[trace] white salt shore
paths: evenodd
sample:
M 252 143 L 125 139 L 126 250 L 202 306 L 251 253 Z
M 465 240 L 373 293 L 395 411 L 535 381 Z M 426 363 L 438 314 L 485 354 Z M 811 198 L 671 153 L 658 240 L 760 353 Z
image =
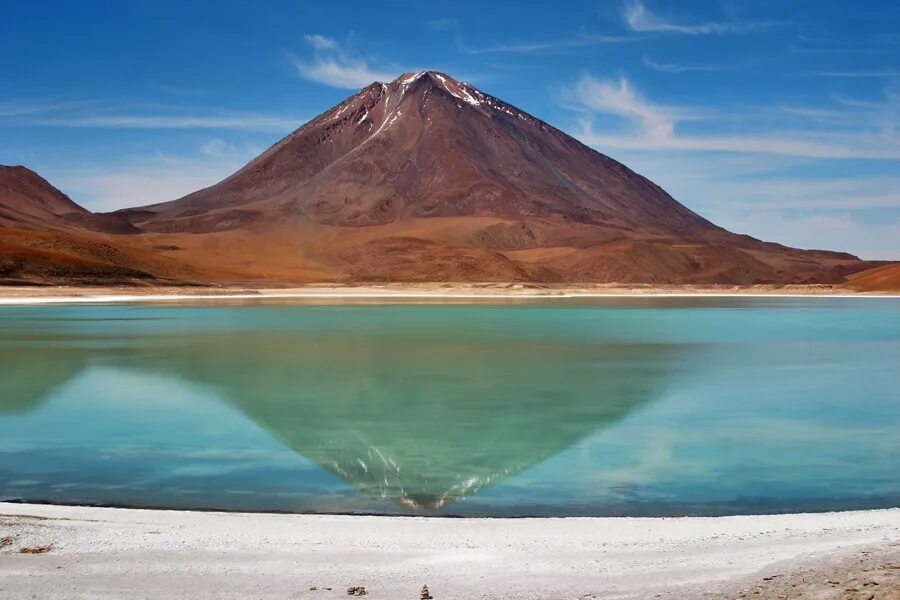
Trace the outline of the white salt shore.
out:
M 457 519 L 214 513 L 12 504 L 0 503 L 0 538 L 10 539 L 0 550 L 0 598 L 126 598 L 321 599 L 346 597 L 348 586 L 365 586 L 370 599 L 417 600 L 421 586 L 427 583 L 435 599 L 690 598 L 733 597 L 734 587 L 787 573 L 798 566 L 817 565 L 862 551 L 900 553 L 900 509 L 812 514 L 687 518 Z M 47 553 L 25 554 L 21 549 L 47 547 Z
M 748 286 L 623 286 L 612 284 L 569 286 L 531 286 L 523 284 L 391 284 L 360 286 L 313 285 L 295 288 L 227 288 L 129 287 L 36 287 L 18 286 L 0 287 L 0 305 L 69 304 L 124 302 L 175 302 L 209 300 L 302 300 L 338 303 L 348 301 L 388 302 L 395 301 L 447 302 L 469 302 L 528 299 L 675 297 L 679 298 L 702 297 L 712 298 L 733 297 L 817 297 L 896 298 L 900 295 L 887 292 L 855 292 L 850 289 L 824 285 Z

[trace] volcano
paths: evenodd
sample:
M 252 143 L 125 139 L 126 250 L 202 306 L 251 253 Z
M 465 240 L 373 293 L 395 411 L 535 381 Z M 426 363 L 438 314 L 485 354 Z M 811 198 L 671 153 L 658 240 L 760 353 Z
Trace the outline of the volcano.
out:
M 654 184 L 543 122 L 514 107 L 438 72 L 406 74 L 388 84 L 374 83 L 288 136 L 226 180 L 176 201 L 125 212 L 145 230 L 202 233 L 238 228 L 250 223 L 293 221 L 297 223 L 355 227 L 377 226 L 415 219 L 451 217 L 487 217 L 513 222 L 535 221 L 535 228 L 523 233 L 500 227 L 484 233 L 485 244 L 514 247 L 535 246 L 534 233 L 562 224 L 608 230 L 637 230 L 667 234 L 693 234 L 720 230 L 673 200 Z
M 872 266 L 847 253 L 794 249 L 727 232 L 685 207 L 654 183 L 519 108 L 437 71 L 406 73 L 390 83 L 375 82 L 291 133 L 227 179 L 177 200 L 103 215 L 138 232 L 128 241 L 189 266 L 208 281 L 270 283 L 405 281 L 495 281 L 732 284 L 776 283 L 839 283 L 850 273 Z

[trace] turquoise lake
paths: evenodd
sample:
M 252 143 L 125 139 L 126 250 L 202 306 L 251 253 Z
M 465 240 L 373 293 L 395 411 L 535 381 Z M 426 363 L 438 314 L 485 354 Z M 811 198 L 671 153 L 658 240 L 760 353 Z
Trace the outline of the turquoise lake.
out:
M 511 301 L 491 304 L 211 302 L 0 307 L 0 499 L 78 504 L 265 511 L 485 516 L 656 515 L 706 515 L 858 509 L 900 505 L 900 298 L 620 298 Z

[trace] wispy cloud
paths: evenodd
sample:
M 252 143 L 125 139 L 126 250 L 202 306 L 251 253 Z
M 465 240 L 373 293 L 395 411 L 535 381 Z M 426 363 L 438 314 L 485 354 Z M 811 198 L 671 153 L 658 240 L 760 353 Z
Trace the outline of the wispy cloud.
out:
M 358 89 L 376 81 L 391 81 L 401 72 L 400 68 L 392 71 L 376 69 L 370 66 L 367 60 L 355 56 L 341 45 L 337 40 L 317 34 L 304 35 L 305 42 L 313 48 L 313 56 L 309 59 L 302 59 L 290 54 L 292 60 L 300 75 L 309 80 L 333 87 L 348 89 Z
M 846 111 L 832 108 L 826 108 L 802 106 L 779 105 L 778 110 L 784 114 L 821 122 L 832 122 L 846 118 Z
M 454 29 L 459 26 L 459 19 L 452 17 L 444 17 L 426 21 L 425 25 L 427 28 L 439 31 L 445 31 Z
M 864 37 L 849 37 L 845 38 L 826 35 L 812 35 L 801 31 L 797 36 L 796 42 L 788 47 L 792 52 L 812 54 L 857 55 L 864 55 L 890 53 L 894 51 L 894 44 L 889 37 L 876 35 L 868 35 Z
M 0 102 L 0 120 L 44 113 L 66 109 L 71 109 L 81 105 L 85 105 L 88 103 L 80 103 L 26 100 L 24 101 L 8 101 Z
M 771 23 L 751 22 L 710 22 L 690 24 L 678 23 L 664 18 L 650 11 L 641 0 L 630 0 L 625 3 L 623 10 L 623 17 L 628 28 L 636 32 L 672 33 L 690 35 L 699 35 L 737 33 L 743 33 L 768 27 L 772 25 Z
M 895 142 L 887 145 L 881 144 L 876 136 L 856 135 L 814 135 L 801 132 L 787 132 L 795 137 L 783 134 L 698 136 L 673 135 L 661 136 L 613 136 L 595 132 L 591 123 L 587 122 L 577 134 L 582 141 L 595 147 L 657 150 L 670 149 L 743 153 L 766 153 L 805 157 L 896 160 L 900 159 L 900 146 Z
M 597 34 L 587 34 L 581 33 L 566 38 L 551 40 L 524 41 L 498 42 L 479 47 L 468 47 L 460 39 L 457 44 L 464 53 L 472 55 L 498 53 L 525 54 L 535 54 L 561 52 L 569 50 L 607 44 L 613 44 L 634 42 L 642 39 L 637 36 L 620 36 Z
M 203 96 L 209 94 L 210 92 L 206 90 L 178 85 L 173 85 L 168 83 L 152 82 L 148 85 L 154 89 L 169 95 L 182 96 Z
M 307 44 L 318 50 L 337 49 L 338 45 L 337 41 L 322 35 L 316 34 L 308 34 L 303 36 Z
M 832 249 L 848 251 L 864 259 L 875 260 L 900 260 L 900 247 L 897 242 L 900 238 L 900 219 L 887 219 L 874 224 L 861 221 L 850 211 L 832 213 L 819 211 L 798 213 L 775 210 L 763 210 L 755 209 L 743 211 L 727 210 L 714 216 L 717 223 L 733 231 L 744 232 L 754 236 L 786 242 L 797 247 L 815 249 Z
M 656 61 L 644 54 L 643 61 L 645 65 L 657 71 L 669 73 L 696 72 L 708 72 L 736 70 L 746 68 L 749 64 L 724 64 L 702 63 L 666 63 Z
M 887 53 L 889 49 L 885 47 L 862 46 L 854 47 L 838 47 L 816 46 L 811 46 L 800 44 L 789 45 L 789 50 L 796 53 L 805 54 L 834 55 L 870 55 Z
M 854 210 L 858 211 L 877 210 L 888 208 L 900 209 L 900 177 L 845 177 L 823 176 L 816 178 L 800 177 L 769 176 L 761 179 L 754 179 L 753 184 L 740 192 L 740 199 L 733 204 L 747 209 L 763 207 L 767 209 L 788 209 L 811 210 L 819 212 Z M 733 188 L 733 181 L 728 184 Z
M 900 77 L 900 71 L 896 70 L 863 70 L 859 71 L 835 71 L 819 72 L 818 75 L 828 77 L 851 78 L 889 78 Z
M 54 183 L 79 202 L 91 210 L 100 212 L 135 206 L 142 206 L 175 199 L 216 183 L 240 168 L 264 149 L 253 144 L 235 144 L 214 137 L 191 151 L 176 155 L 156 152 L 143 155 L 125 157 L 114 163 L 104 164 L 100 169 L 93 169 L 83 166 L 68 166 L 48 171 Z
M 648 138 L 659 141 L 670 139 L 674 133 L 674 127 L 680 110 L 655 104 L 646 100 L 635 91 L 628 79 L 622 77 L 617 80 L 606 80 L 585 76 L 575 86 L 575 97 L 584 106 L 590 110 L 601 113 L 615 115 L 636 122 L 641 133 Z
M 729 230 L 798 247 L 843 250 L 871 259 L 900 259 L 900 192 L 900 177 L 886 174 L 891 168 L 882 169 L 883 175 L 862 174 L 853 177 L 846 174 L 849 169 L 836 168 L 833 159 L 821 159 L 774 154 L 742 154 L 707 151 L 616 149 L 615 157 L 661 186 L 689 207 Z M 817 165 L 828 166 L 820 170 Z
M 118 103 L 106 101 L 83 102 L 50 102 L 44 101 L 0 104 L 0 125 L 111 129 L 221 129 L 269 132 L 283 132 L 292 130 L 304 122 L 303 118 L 230 111 L 211 111 L 207 114 L 194 114 L 177 107 L 158 107 L 153 111 L 134 103 Z
M 261 146 L 250 144 L 244 144 L 240 145 L 218 138 L 213 138 L 202 144 L 199 149 L 199 153 L 203 156 L 218 159 L 230 161 L 247 161 L 263 152 L 265 148 Z M 178 164 L 182 161 L 176 157 L 172 162 Z
M 770 128 L 761 127 L 761 133 L 747 133 L 683 134 L 678 131 L 678 124 L 688 120 L 701 121 L 721 117 L 713 113 L 711 118 L 703 108 L 669 106 L 649 101 L 636 91 L 628 79 L 606 80 L 586 75 L 570 90 L 570 95 L 588 115 L 581 123 L 580 138 L 590 145 L 607 148 L 654 149 L 672 149 L 748 153 L 768 153 L 807 157 L 836 158 L 900 159 L 900 140 L 893 128 L 893 113 L 898 109 L 892 98 L 882 121 L 874 121 L 875 129 L 860 129 L 860 121 L 848 122 L 845 129 L 831 128 L 825 131 L 815 129 L 774 131 Z M 598 114 L 619 117 L 626 129 L 617 135 L 595 132 L 593 125 L 593 116 Z
M 82 128 L 145 129 L 222 129 L 283 132 L 298 128 L 304 121 L 300 119 L 241 114 L 235 115 L 207 116 L 143 115 L 92 115 L 61 117 L 46 117 L 31 119 L 26 124 L 36 126 L 71 127 Z

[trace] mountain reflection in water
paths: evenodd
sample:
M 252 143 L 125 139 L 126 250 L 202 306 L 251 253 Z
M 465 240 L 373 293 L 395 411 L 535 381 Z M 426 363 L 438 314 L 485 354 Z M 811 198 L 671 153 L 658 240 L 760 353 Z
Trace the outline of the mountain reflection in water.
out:
M 609 425 L 657 395 L 666 369 L 664 347 L 598 346 L 569 346 L 533 342 L 521 345 L 502 343 L 493 344 L 439 343 L 429 340 L 404 341 L 311 339 L 281 334 L 244 336 L 239 340 L 218 336 L 194 341 L 173 359 L 182 377 L 216 386 L 227 400 L 286 445 L 372 497 L 389 498 L 412 508 L 435 509 L 527 468 L 564 449 L 591 432 Z M 258 361 L 248 361 L 249 356 L 266 357 Z
M 897 358 L 900 354 L 900 299 L 702 298 L 532 302 L 515 305 L 317 306 L 261 303 L 241 306 L 223 304 L 0 307 L 0 499 L 181 508 L 487 516 L 560 516 L 736 514 L 882 508 L 900 503 L 900 450 Z
M 115 322 L 106 322 L 99 337 L 54 332 L 54 345 L 33 344 L 35 340 L 8 341 L 0 350 L 0 371 L 7 391 L 0 400 L 0 410 L 20 412 L 43 401 L 55 389 L 88 367 L 137 371 L 156 378 L 173 378 L 206 386 L 288 447 L 348 483 L 368 497 L 391 500 L 412 511 L 433 511 L 526 469 L 563 450 L 590 433 L 610 425 L 656 397 L 672 367 L 673 346 L 647 344 L 574 342 L 554 336 L 517 335 L 512 322 L 511 337 L 466 328 L 467 323 L 423 322 L 412 330 L 366 329 L 373 324 L 364 318 L 353 328 L 354 313 L 347 322 L 317 323 L 288 321 L 283 328 L 171 331 L 148 322 L 136 332 Z

